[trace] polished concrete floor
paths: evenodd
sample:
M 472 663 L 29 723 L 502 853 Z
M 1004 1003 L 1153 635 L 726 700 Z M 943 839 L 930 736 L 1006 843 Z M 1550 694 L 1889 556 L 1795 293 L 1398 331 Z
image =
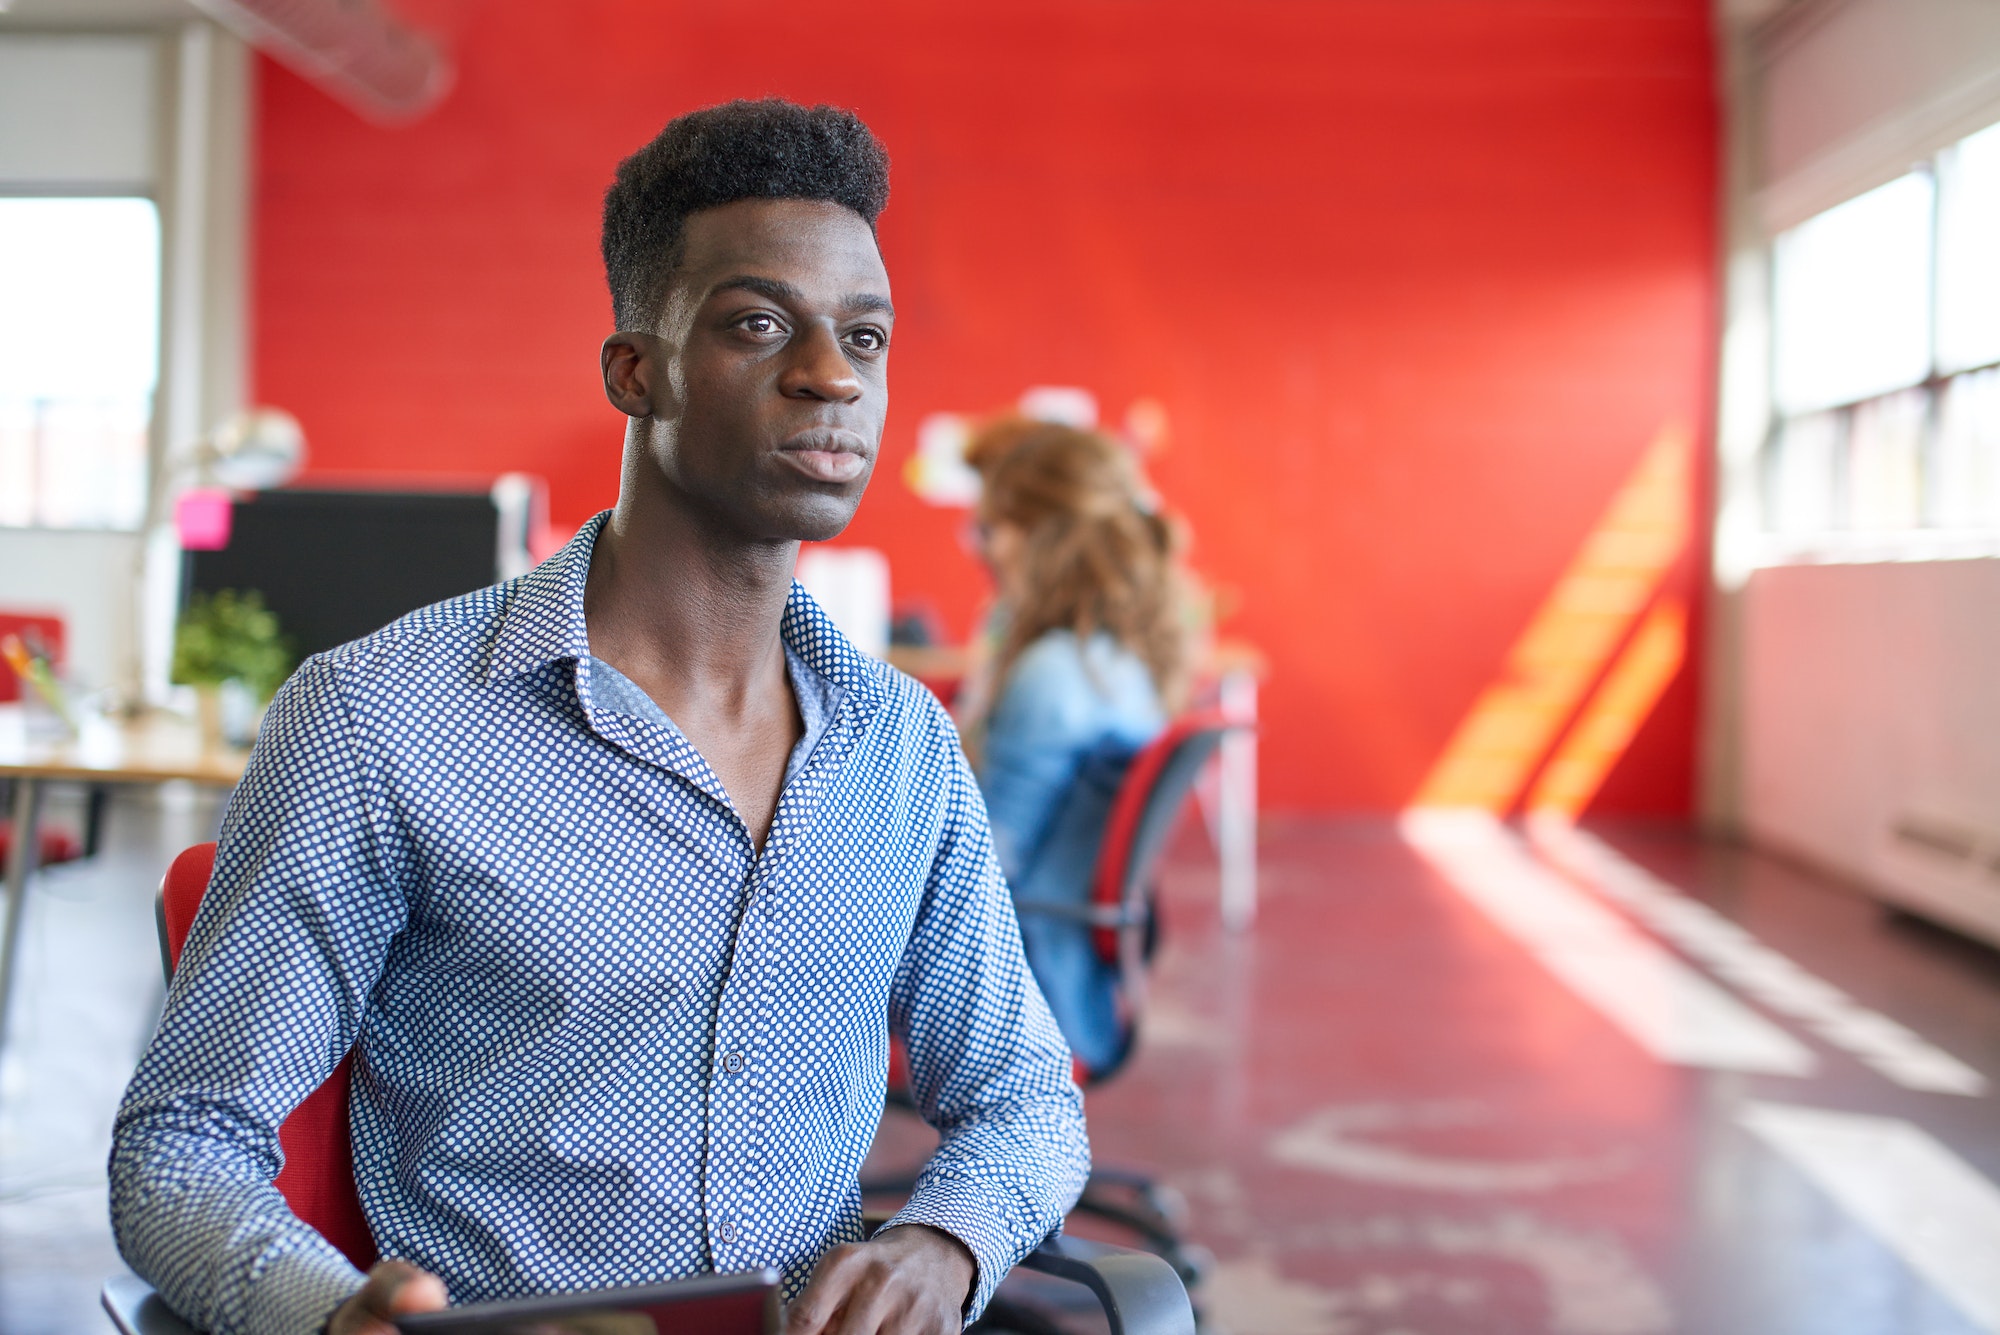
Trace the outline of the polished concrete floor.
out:
M 1164 880 L 1165 931 L 1140 1055 L 1089 1100 L 1097 1160 L 1155 1172 L 1187 1199 L 1188 1231 L 1215 1256 L 1199 1297 L 1209 1325 L 1230 1335 L 1655 1335 L 2000 1335 L 2000 1101 L 2000 955 L 1875 906 L 1789 866 L 1664 827 L 1593 826 L 1590 833 L 1273 819 L 1264 833 L 1262 909 L 1254 931 L 1231 936 L 1216 924 L 1214 866 L 1197 832 L 1185 831 Z M 115 1262 L 103 1217 L 103 1154 L 115 1097 L 159 1002 L 149 896 L 169 850 L 207 835 L 213 808 L 174 799 L 114 806 L 105 855 L 43 877 L 29 909 L 13 1038 L 0 1062 L 0 1335 L 104 1330 L 94 1293 Z
M 1797 1023 L 1632 926 L 1640 916 L 1515 834 L 1476 830 L 1458 860 L 1426 858 L 1392 822 L 1271 823 L 1264 836 L 1262 909 L 1254 932 L 1231 938 L 1215 926 L 1212 871 L 1183 858 L 1166 878 L 1167 932 L 1143 1057 L 1089 1100 L 1096 1158 L 1156 1169 L 1190 1201 L 1190 1232 L 1217 1254 L 1203 1306 L 1232 1335 L 1654 1335 L 1960 1335 L 2000 1326 L 2000 1103 L 1980 1078 L 2000 1079 L 2000 955 L 1877 907 L 1784 864 L 1665 828 L 1599 828 L 1596 852 L 1720 940 L 1763 945 L 1761 989 L 1799 1013 L 1844 994 L 1846 1027 Z M 1608 980 L 1562 955 L 1576 947 L 1634 952 Z M 1696 1005 L 1648 973 L 1649 961 L 1692 977 Z M 1501 866 L 1497 885 L 1456 886 L 1437 861 L 1463 877 Z M 1901 1083 L 1854 1055 L 1863 1047 Z M 1634 1015 L 1633 992 L 1659 1013 Z M 1915 1199 L 1881 1201 L 1916 1182 Z M 1971 1093 L 1907 1087 L 1957 1083 Z

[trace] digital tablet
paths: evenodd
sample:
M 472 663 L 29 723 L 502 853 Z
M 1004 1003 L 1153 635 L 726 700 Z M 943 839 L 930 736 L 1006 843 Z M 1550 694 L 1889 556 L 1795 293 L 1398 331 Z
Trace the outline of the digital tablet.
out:
M 398 1318 L 397 1328 L 406 1335 L 777 1335 L 779 1316 L 779 1273 L 774 1269 L 761 1270 L 610 1290 L 467 1305 Z

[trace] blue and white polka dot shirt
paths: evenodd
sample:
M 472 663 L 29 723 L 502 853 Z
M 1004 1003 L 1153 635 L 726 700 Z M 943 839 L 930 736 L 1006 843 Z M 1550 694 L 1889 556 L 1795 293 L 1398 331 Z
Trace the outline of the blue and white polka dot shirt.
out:
M 1088 1147 L 1066 1047 L 1027 968 L 980 799 L 948 717 L 921 686 L 853 649 L 801 588 L 793 588 L 781 628 L 809 726 L 760 856 L 712 770 L 676 728 L 589 655 L 582 596 L 601 515 L 556 557 L 523 578 L 425 609 L 304 664 L 275 701 L 225 821 L 216 870 L 154 1037 L 119 1110 L 111 1167 L 112 1218 L 123 1255 L 186 1318 L 217 1335 L 315 1332 L 362 1277 L 275 1192 L 279 1123 L 357 1045 L 351 1110 L 357 1184 L 379 1251 L 439 1273 L 457 1303 L 776 1265 L 795 1294 L 825 1249 L 863 1235 L 856 1175 L 882 1111 L 890 1030 L 906 1041 L 917 1100 L 943 1141 L 897 1222 L 929 1223 L 963 1240 L 978 1261 L 975 1315 L 1007 1269 L 1058 1226 L 1087 1173 Z

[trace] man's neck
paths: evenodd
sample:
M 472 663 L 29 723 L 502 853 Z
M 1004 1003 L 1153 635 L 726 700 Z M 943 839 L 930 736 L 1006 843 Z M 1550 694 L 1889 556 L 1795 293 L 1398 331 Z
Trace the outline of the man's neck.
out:
M 617 506 L 597 542 L 585 594 L 585 615 L 592 652 L 640 684 L 672 714 L 685 705 L 732 716 L 753 709 L 760 693 L 783 681 L 784 659 L 778 634 L 797 559 L 797 542 L 748 541 L 730 532 L 655 475 L 652 485 L 634 485 L 629 474 Z

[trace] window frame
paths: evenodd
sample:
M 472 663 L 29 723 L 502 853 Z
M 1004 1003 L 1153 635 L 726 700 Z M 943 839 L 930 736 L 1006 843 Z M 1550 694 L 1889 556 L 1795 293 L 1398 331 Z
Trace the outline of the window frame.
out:
M 1927 372 L 1918 382 L 1803 411 L 1787 413 L 1778 406 L 1779 341 L 1777 255 L 1782 232 L 1765 239 L 1765 300 L 1774 317 L 1769 322 L 1767 428 L 1757 456 L 1760 549 L 1756 566 L 1843 561 L 1959 559 L 2000 555 L 2000 513 L 1972 526 L 1947 527 L 1934 522 L 1943 511 L 1938 485 L 1942 416 L 1947 394 L 1955 383 L 1983 374 L 2000 374 L 2000 357 L 1949 371 L 1942 369 L 1941 315 L 1944 201 L 1950 185 L 1943 159 L 1969 138 L 2000 129 L 1999 121 L 1932 153 L 1911 170 L 1930 175 Z M 1854 478 L 1855 422 L 1864 410 L 1909 393 L 1922 395 L 1923 410 L 1916 462 L 1919 473 L 1916 523 L 1900 526 L 1860 527 L 1855 524 Z M 1835 424 L 1830 476 L 1824 479 L 1829 511 L 1817 528 L 1787 529 L 1782 509 L 1790 492 L 1785 454 L 1787 435 L 1813 418 L 1831 418 Z

